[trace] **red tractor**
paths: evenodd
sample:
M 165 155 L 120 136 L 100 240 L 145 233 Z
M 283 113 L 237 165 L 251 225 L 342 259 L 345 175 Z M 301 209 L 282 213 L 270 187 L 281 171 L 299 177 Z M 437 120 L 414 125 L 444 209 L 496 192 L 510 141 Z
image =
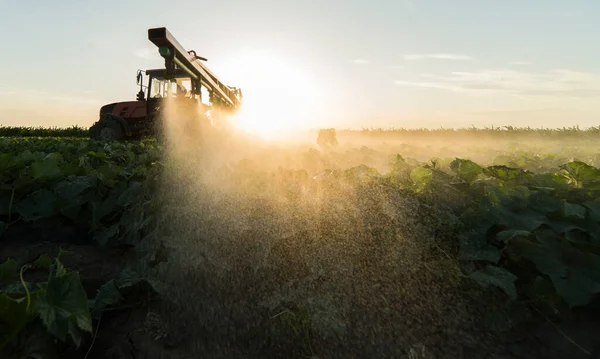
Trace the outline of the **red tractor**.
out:
M 201 116 L 195 120 L 206 122 L 213 126 L 218 122 L 221 113 L 229 113 L 237 111 L 241 104 L 242 94 L 240 89 L 224 85 L 202 62 L 207 59 L 197 56 L 194 51 L 186 51 L 168 31 L 165 27 L 148 29 L 148 37 L 159 49 L 159 53 L 165 60 L 165 68 L 148 70 L 144 71 L 139 70 L 137 74 L 137 83 L 140 87 L 136 101 L 118 102 L 105 105 L 100 108 L 99 119 L 89 129 L 90 138 L 96 140 L 119 141 L 129 139 L 140 139 L 145 136 L 151 136 L 160 135 L 162 115 L 167 99 L 172 98 L 177 104 L 187 106 L 199 106 L 203 111 Z M 202 102 L 202 90 L 208 93 L 209 99 L 208 105 Z M 147 86 L 143 85 L 143 72 L 148 76 Z

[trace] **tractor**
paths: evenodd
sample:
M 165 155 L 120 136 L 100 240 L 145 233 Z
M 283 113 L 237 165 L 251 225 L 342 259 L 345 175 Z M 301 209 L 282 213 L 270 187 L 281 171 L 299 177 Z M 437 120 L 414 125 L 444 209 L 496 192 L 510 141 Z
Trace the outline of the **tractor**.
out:
M 165 60 L 165 69 L 137 70 L 136 81 L 140 88 L 135 101 L 116 102 L 102 106 L 99 111 L 99 119 L 89 128 L 89 135 L 92 140 L 109 141 L 138 140 L 146 136 L 160 137 L 163 130 L 164 110 L 169 100 L 179 108 L 183 107 L 193 109 L 193 121 L 200 121 L 199 125 L 214 127 L 219 125 L 223 115 L 233 113 L 239 109 L 242 99 L 241 89 L 225 85 L 200 61 L 207 61 L 207 59 L 196 55 L 196 51 L 186 51 L 165 27 L 148 29 L 148 39 L 158 47 L 159 53 Z M 208 95 L 209 99 L 208 103 L 202 102 L 202 97 Z M 148 78 L 145 86 L 143 79 L 145 73 Z

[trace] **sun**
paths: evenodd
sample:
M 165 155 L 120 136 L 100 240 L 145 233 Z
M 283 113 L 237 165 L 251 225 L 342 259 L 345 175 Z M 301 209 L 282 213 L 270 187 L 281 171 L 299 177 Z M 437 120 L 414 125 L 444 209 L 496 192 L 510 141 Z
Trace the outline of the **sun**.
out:
M 273 138 L 292 133 L 298 130 L 308 128 L 316 122 L 320 108 L 319 102 L 320 97 L 316 79 L 309 70 L 293 64 L 293 62 L 271 52 L 261 51 L 248 51 L 244 55 L 235 57 L 235 61 L 228 65 L 228 74 L 243 91 L 243 103 L 238 113 L 230 120 L 233 125 L 242 130 L 262 137 Z

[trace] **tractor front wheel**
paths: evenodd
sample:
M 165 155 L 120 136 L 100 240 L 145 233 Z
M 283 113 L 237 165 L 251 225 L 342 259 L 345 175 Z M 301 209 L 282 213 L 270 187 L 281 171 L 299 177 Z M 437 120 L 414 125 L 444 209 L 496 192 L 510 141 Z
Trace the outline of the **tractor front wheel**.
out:
M 124 139 L 125 135 L 124 131 L 122 127 L 118 122 L 113 119 L 102 119 L 95 123 L 90 129 L 90 138 L 95 140 L 102 141 L 120 141 Z

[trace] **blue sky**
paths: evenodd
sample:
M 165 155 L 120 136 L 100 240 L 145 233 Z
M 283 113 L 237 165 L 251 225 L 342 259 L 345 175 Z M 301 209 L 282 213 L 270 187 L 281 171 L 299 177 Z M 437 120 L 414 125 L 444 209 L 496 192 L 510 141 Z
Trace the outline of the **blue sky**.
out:
M 146 36 L 148 27 L 166 26 L 184 45 L 209 59 L 208 66 L 231 85 L 258 91 L 274 90 L 283 91 L 293 82 L 309 78 L 313 95 L 295 93 L 296 103 L 289 97 L 290 107 L 317 106 L 306 121 L 306 126 L 369 127 L 441 127 L 523 125 L 552 127 L 600 125 L 600 53 L 596 36 L 600 31 L 600 1 L 594 0 L 468 0 L 327 0 L 296 0 L 144 1 L 85 1 L 61 0 L 56 2 L 0 0 L 0 47 L 4 56 L 0 56 L 0 124 L 7 125 L 89 126 L 96 118 L 99 106 L 104 103 L 135 99 L 135 73 L 137 69 L 160 67 L 162 62 Z M 279 69 L 271 71 L 274 63 L 254 63 L 253 68 L 241 59 L 260 50 L 264 57 L 278 59 Z M 272 85 L 260 87 L 261 78 Z M 286 78 L 286 71 L 296 73 Z

